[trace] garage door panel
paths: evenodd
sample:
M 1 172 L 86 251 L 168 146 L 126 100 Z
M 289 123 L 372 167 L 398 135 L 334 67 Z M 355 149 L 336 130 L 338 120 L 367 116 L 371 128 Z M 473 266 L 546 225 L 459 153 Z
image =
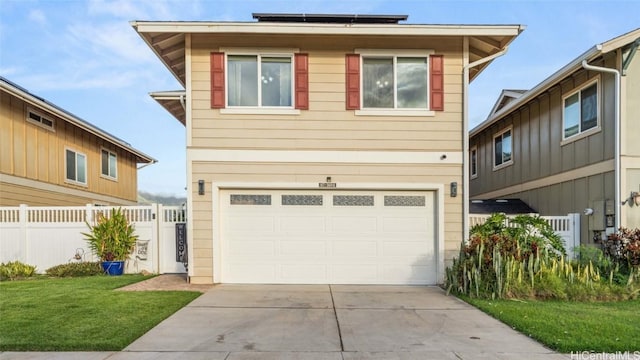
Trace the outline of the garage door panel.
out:
M 383 231 L 389 233 L 389 232 L 396 233 L 414 232 L 423 233 L 427 233 L 430 227 L 428 223 L 424 217 L 403 217 L 395 216 L 393 217 L 384 217 L 382 222 L 383 224 Z
M 333 250 L 332 254 L 337 257 L 369 257 L 376 256 L 378 251 L 377 249 L 378 243 L 374 241 L 369 241 L 365 240 L 359 241 L 337 241 L 333 243 Z
M 335 283 L 354 283 L 354 281 L 358 283 L 375 283 L 378 278 L 378 264 L 337 264 L 332 266 L 332 277 Z
M 222 282 L 253 283 L 324 283 L 347 284 L 436 284 L 436 277 L 434 192 L 415 192 L 315 190 L 296 191 L 290 190 L 223 190 L 220 195 Z M 230 202 L 230 194 L 234 194 L 235 205 Z
M 304 255 L 319 256 L 323 256 L 327 254 L 327 247 L 325 241 L 308 241 L 310 240 L 298 241 L 292 240 L 290 241 L 281 241 L 280 244 L 281 247 L 280 250 L 281 255 Z
M 240 262 L 233 262 L 227 264 L 225 273 L 227 274 L 228 282 L 239 283 L 269 283 L 276 279 L 276 266 L 273 264 L 263 264 L 255 262 L 248 263 Z
M 338 216 L 331 216 L 331 231 L 338 233 L 373 233 L 377 232 L 378 225 L 378 221 L 377 217 L 373 216 L 364 217 L 344 216 L 336 217 Z
M 382 278 L 390 283 L 399 283 L 416 284 L 435 283 L 435 277 L 430 275 L 434 273 L 435 269 L 434 267 L 425 265 L 424 266 L 416 265 L 412 265 L 408 267 L 404 266 L 390 265 L 382 265 Z
M 280 266 L 281 278 L 286 281 L 293 282 L 325 283 L 327 278 L 327 265 L 321 264 L 284 264 Z
M 392 256 L 415 257 L 417 253 L 426 256 L 428 255 L 428 249 L 425 248 L 423 242 L 415 241 L 396 241 L 392 242 L 384 242 L 382 247 L 383 251 L 382 254 L 385 256 Z
M 229 217 L 227 222 L 226 227 L 228 231 L 237 232 L 251 232 L 256 233 L 271 232 L 275 232 L 275 220 L 273 216 L 254 216 L 249 215 L 245 216 L 239 216 Z
M 280 219 L 280 230 L 286 232 L 322 232 L 326 231 L 326 221 L 325 217 L 321 216 L 308 217 L 298 216 L 281 216 Z
M 229 255 L 234 256 L 260 255 L 269 256 L 276 256 L 275 245 L 273 241 L 265 241 L 249 240 L 245 241 L 237 239 L 239 240 L 233 242 L 229 244 L 228 249 Z

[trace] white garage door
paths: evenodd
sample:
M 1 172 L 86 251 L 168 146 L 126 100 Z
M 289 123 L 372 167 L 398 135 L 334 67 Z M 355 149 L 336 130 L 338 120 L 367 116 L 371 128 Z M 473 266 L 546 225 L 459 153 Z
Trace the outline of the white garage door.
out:
M 297 283 L 338 284 L 435 284 L 437 271 L 435 230 L 434 192 L 329 191 L 323 190 L 295 191 L 277 190 L 225 190 L 220 193 L 221 238 L 221 281 L 227 283 L 257 283 L 290 284 Z

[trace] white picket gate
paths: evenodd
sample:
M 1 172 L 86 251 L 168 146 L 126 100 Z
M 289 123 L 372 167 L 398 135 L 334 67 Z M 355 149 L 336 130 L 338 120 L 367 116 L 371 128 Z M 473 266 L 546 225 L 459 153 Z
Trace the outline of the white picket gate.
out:
M 564 243 L 568 258 L 572 259 L 575 257 L 574 248 L 580 246 L 580 213 L 572 213 L 565 216 L 539 216 L 547 221 L 556 233 L 561 237 Z M 469 223 L 470 227 L 483 223 L 491 216 L 488 214 L 469 214 Z
M 18 260 L 25 263 L 37 266 L 37 271 L 41 273 L 52 266 L 75 261 L 92 261 L 97 259 L 90 252 L 82 234 L 88 231 L 87 223 L 91 224 L 100 213 L 108 215 L 112 208 L 92 205 L 71 207 L 33 207 L 22 205 L 18 207 L 0 207 L 0 263 Z M 122 206 L 121 208 L 128 220 L 134 224 L 135 232 L 138 237 L 137 245 L 131 257 L 127 262 L 125 272 L 132 273 L 146 271 L 154 273 L 186 273 L 183 263 L 176 262 L 175 224 L 186 222 L 184 208 L 175 206 L 165 206 L 157 204 L 139 206 Z

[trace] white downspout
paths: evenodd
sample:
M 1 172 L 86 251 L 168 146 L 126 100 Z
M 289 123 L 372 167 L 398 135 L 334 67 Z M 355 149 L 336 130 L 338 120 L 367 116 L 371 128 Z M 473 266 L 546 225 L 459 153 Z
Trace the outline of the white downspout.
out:
M 615 75 L 615 89 L 614 93 L 615 105 L 615 112 L 614 116 L 615 128 L 615 203 L 615 228 L 616 232 L 620 228 L 621 220 L 621 172 L 621 151 L 620 149 L 621 145 L 620 122 L 621 124 L 620 113 L 621 113 L 620 90 L 621 75 L 618 70 L 604 67 L 600 67 L 589 65 L 586 60 L 582 60 L 582 67 L 587 70 L 610 73 Z
M 469 120 L 468 107 L 469 69 L 484 63 L 490 61 L 507 53 L 508 48 L 506 48 L 490 56 L 478 60 L 472 63 L 467 64 L 463 66 L 463 184 L 464 188 L 463 195 L 463 242 L 469 234 L 469 210 L 470 188 L 469 149 Z M 468 37 L 464 37 L 464 52 L 466 55 L 466 61 L 468 61 L 468 47 L 469 49 Z

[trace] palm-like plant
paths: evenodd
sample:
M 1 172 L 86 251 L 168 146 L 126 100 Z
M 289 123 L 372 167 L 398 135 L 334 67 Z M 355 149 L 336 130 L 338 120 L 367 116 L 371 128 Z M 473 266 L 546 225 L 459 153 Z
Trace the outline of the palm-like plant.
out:
M 126 217 L 120 208 L 116 209 L 111 210 L 109 217 L 100 213 L 94 225 L 87 223 L 90 233 L 82 233 L 85 237 L 92 252 L 102 261 L 123 261 L 127 259 L 135 247 L 138 237 L 135 233 L 134 225 L 129 223 Z

